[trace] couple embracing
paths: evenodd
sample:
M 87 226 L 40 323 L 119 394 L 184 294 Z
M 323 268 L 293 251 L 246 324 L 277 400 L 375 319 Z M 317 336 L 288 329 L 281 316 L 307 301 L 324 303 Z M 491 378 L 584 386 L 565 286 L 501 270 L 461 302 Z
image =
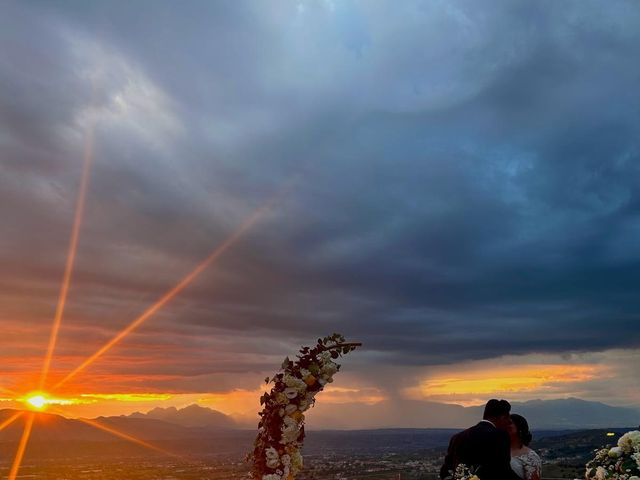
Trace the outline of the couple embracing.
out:
M 541 462 L 539 456 L 528 447 L 532 437 L 526 419 L 520 415 L 510 414 L 511 405 L 505 400 L 492 399 L 487 402 L 484 411 L 483 420 L 476 425 L 455 435 L 451 438 L 445 460 L 440 472 L 441 479 L 452 479 L 459 466 L 464 466 L 481 480 L 541 480 Z

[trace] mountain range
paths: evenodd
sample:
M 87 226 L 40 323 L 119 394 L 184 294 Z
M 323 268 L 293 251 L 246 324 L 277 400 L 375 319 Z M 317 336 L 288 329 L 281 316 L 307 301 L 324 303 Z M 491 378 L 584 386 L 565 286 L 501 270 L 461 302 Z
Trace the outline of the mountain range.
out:
M 321 403 L 307 414 L 307 430 L 345 429 L 356 430 L 388 428 L 408 428 L 459 429 L 476 423 L 482 416 L 482 406 L 473 407 L 427 402 L 402 401 L 393 406 L 385 402 L 374 405 L 346 404 L 338 405 L 326 403 L 323 409 Z M 127 416 L 98 417 L 92 420 L 107 427 L 129 434 L 146 441 L 157 440 L 208 439 L 235 431 L 251 432 L 255 427 L 237 423 L 230 417 L 218 411 L 196 405 L 192 405 L 185 408 L 157 408 L 145 413 L 137 412 Z M 631 408 L 615 407 L 601 403 L 569 398 L 560 400 L 536 400 L 520 403 L 512 403 L 512 411 L 522 414 L 528 419 L 532 430 L 558 430 L 635 427 L 640 424 L 640 410 Z M 36 416 L 32 437 L 33 441 L 54 442 L 60 439 L 79 441 L 98 442 L 115 440 L 113 434 L 92 427 L 79 419 L 66 418 L 59 415 L 42 413 Z M 22 419 L 0 431 L 0 442 L 16 442 L 22 433 Z M 0 410 L 0 423 L 14 414 L 15 410 Z
M 338 405 L 319 403 L 308 415 L 308 426 L 317 429 L 328 429 L 427 428 L 463 428 L 474 423 L 482 417 L 483 406 L 463 407 L 458 405 L 419 401 L 399 400 L 381 402 L 374 405 L 359 404 L 355 403 Z M 576 398 L 554 400 L 533 400 L 525 402 L 512 402 L 512 412 L 520 414 L 527 418 L 532 428 L 550 430 L 620 427 L 640 425 L 640 409 L 611 406 L 603 403 L 587 401 Z M 152 419 L 186 427 L 197 427 L 215 429 L 231 429 L 254 428 L 258 418 L 245 422 L 238 422 L 221 412 L 194 404 L 182 409 L 172 408 L 156 408 L 146 413 L 137 412 L 126 417 L 132 419 Z
M 400 399 L 392 401 L 384 401 L 373 405 L 351 404 L 332 405 L 319 403 L 308 417 L 308 423 L 311 428 L 320 429 L 327 425 L 340 429 L 407 428 L 463 428 L 473 424 L 482 418 L 483 406 L 465 407 L 458 405 Z M 521 414 L 527 419 L 532 429 L 560 430 L 565 429 L 603 428 L 636 426 L 640 424 L 640 409 L 610 406 L 603 403 L 587 401 L 575 398 L 554 400 L 535 400 L 524 402 L 512 402 L 512 412 Z
M 181 409 L 175 407 L 161 408 L 155 408 L 146 413 L 136 412 L 126 417 L 133 419 L 153 419 L 187 427 L 203 427 L 221 429 L 231 429 L 239 427 L 232 418 L 216 410 L 194 404 L 189 406 Z

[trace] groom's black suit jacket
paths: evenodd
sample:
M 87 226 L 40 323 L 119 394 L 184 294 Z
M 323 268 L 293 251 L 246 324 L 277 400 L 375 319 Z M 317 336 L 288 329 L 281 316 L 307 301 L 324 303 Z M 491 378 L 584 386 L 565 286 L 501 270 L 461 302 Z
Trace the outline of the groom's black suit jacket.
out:
M 489 422 L 484 421 L 457 434 L 451 438 L 445 460 L 440 472 L 440 477 L 443 479 L 448 476 L 450 471 L 454 471 L 456 466 L 462 463 L 473 469 L 477 469 L 476 474 L 482 480 L 521 480 L 510 467 L 510 442 L 508 434 L 504 431 L 498 429 Z

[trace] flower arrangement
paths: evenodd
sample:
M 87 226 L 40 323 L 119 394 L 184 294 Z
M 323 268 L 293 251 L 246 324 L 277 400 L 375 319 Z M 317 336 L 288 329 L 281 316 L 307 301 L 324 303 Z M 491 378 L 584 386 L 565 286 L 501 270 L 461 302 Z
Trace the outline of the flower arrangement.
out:
M 607 447 L 595 451 L 595 457 L 587 463 L 585 478 L 588 479 L 603 480 L 607 479 L 614 480 L 640 480 L 640 431 L 635 430 L 626 433 L 619 438 L 617 446 L 611 448 Z
M 464 464 L 459 464 L 453 473 L 453 480 L 480 480 L 478 476 L 474 472 L 472 469 Z
M 258 433 L 254 443 L 254 449 L 249 458 L 253 465 L 250 478 L 265 480 L 293 480 L 303 467 L 303 460 L 300 452 L 304 438 L 304 412 L 314 405 L 316 394 L 323 390 L 326 384 L 333 382 L 333 376 L 340 370 L 340 366 L 334 360 L 354 350 L 361 343 L 347 343 L 342 335 L 335 334 L 318 340 L 314 347 L 301 347 L 296 362 L 287 357 L 282 364 L 282 371 L 271 378 L 267 377 L 264 382 L 274 384 L 270 392 L 264 394 L 259 400 L 264 409 L 259 413 L 261 419 L 258 426 Z

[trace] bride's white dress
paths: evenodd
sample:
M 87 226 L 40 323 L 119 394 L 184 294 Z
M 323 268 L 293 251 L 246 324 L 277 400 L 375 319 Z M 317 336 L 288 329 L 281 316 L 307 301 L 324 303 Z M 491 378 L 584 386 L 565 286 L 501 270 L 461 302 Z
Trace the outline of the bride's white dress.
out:
M 531 480 L 537 472 L 537 478 L 541 478 L 541 467 L 542 463 L 540 458 L 536 452 L 531 450 L 525 454 L 511 458 L 511 468 L 518 476 L 524 480 Z

